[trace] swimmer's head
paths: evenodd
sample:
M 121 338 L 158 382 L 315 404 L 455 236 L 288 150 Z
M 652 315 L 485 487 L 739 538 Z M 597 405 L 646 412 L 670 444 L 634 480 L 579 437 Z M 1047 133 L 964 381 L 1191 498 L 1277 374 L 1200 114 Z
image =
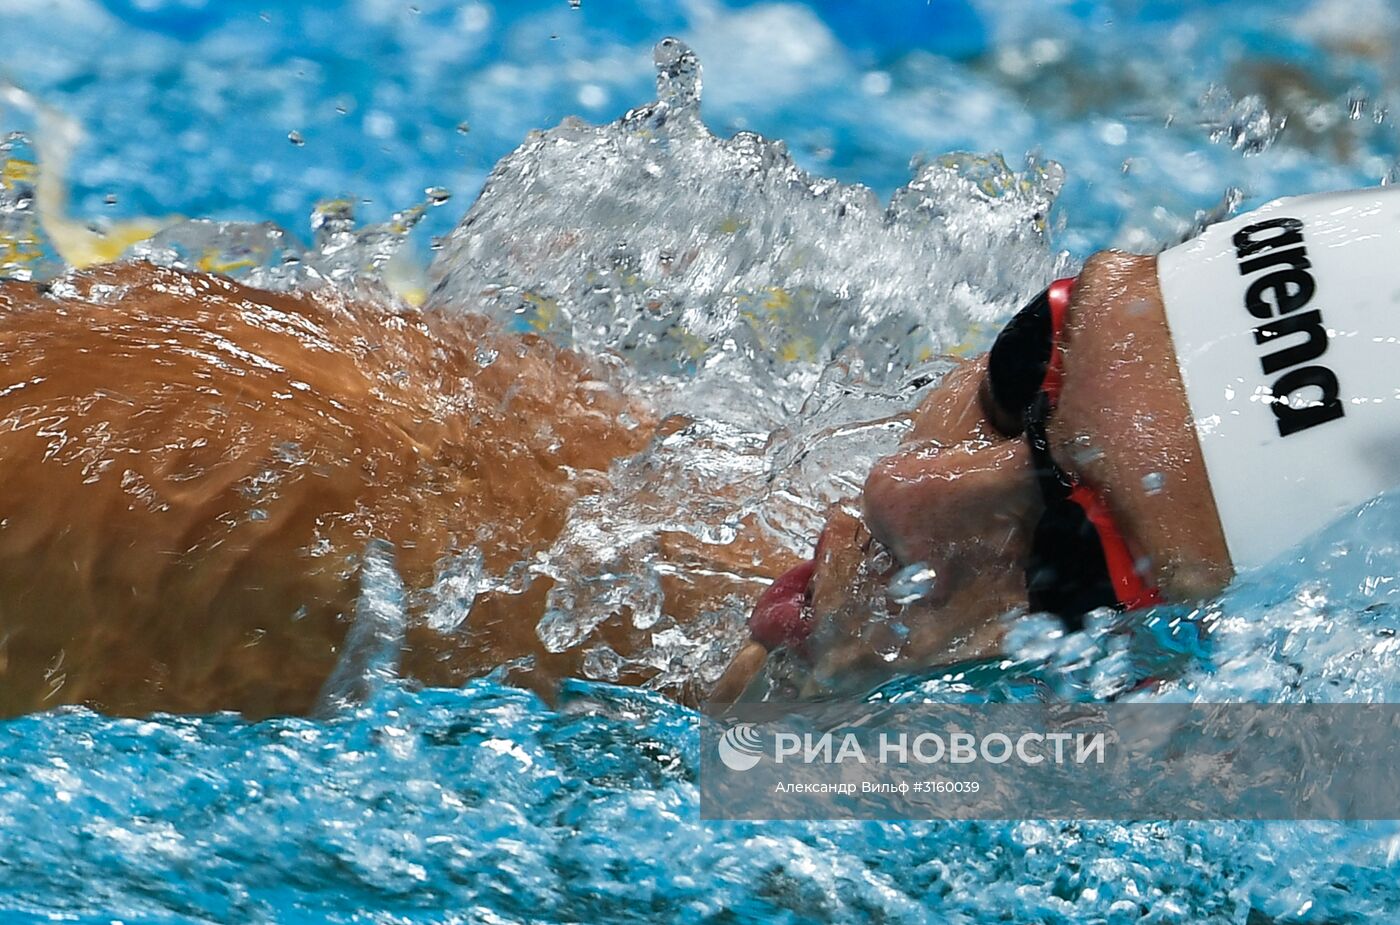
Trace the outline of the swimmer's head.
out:
M 1160 311 L 1128 311 L 1118 304 L 1157 306 L 1154 261 L 1129 255 L 1095 255 L 1076 284 L 1061 282 L 1034 300 L 1010 323 L 990 355 L 955 368 L 914 414 L 912 430 L 898 453 L 875 464 L 859 500 L 831 517 L 809 574 L 790 572 L 760 601 L 752 620 L 754 647 L 784 647 L 804 672 L 800 693 L 860 689 L 871 670 L 906 671 L 996 654 L 1008 615 L 1044 609 L 1071 620 L 1091 608 L 1150 605 L 1159 589 L 1170 599 L 1189 599 L 1218 588 L 1229 574 L 1203 471 L 1193 458 L 1194 436 L 1179 382 L 1169 375 L 1170 341 Z M 715 694 L 735 695 L 741 676 L 761 664 L 750 647 Z M 931 576 L 926 588 L 910 588 L 909 575 Z

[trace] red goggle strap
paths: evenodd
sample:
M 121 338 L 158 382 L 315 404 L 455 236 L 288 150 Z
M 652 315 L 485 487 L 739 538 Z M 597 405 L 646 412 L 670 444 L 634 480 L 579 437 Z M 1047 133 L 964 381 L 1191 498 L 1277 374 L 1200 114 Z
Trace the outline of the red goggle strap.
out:
M 1095 490 L 1075 480 L 1069 494 L 1068 500 L 1080 507 L 1089 522 L 1097 532 L 1103 552 L 1106 566 L 1119 606 L 1126 610 L 1133 610 L 1164 603 L 1159 588 L 1149 585 L 1139 568 L 1138 562 L 1107 506 Z
M 1102 553 L 1104 566 L 1114 599 L 1119 607 L 1130 610 L 1158 604 L 1163 600 L 1159 589 L 1148 582 L 1114 517 L 1099 493 L 1059 466 L 1051 454 L 1046 425 L 1052 407 L 1052 395 L 1043 391 L 1027 409 L 1025 433 L 1037 480 L 1048 511 L 1057 503 L 1068 502 L 1077 507 L 1097 536 Z
M 1057 405 L 1062 385 L 1064 333 L 1068 318 L 1069 306 L 1077 278 L 1072 277 L 1055 280 L 1046 290 L 1046 296 L 1050 311 L 1051 333 L 1051 345 L 1049 361 L 1041 389 L 1049 396 L 1051 408 Z

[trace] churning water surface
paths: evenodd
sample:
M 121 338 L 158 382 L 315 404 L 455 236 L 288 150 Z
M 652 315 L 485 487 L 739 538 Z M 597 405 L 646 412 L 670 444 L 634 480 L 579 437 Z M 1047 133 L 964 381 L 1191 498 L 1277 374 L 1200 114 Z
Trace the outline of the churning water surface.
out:
M 1213 218 L 1277 195 L 1361 186 L 1396 177 L 1399 15 L 1386 0 L 1203 3 L 1113 2 L 784 3 L 352 2 L 337 4 L 0 0 L 0 130 L 7 131 L 0 258 L 7 274 L 60 273 L 67 259 L 131 253 L 160 262 L 216 268 L 271 288 L 332 283 L 449 312 L 466 305 L 581 348 L 625 353 L 634 384 L 658 409 L 696 421 L 615 469 L 610 490 L 579 503 L 555 545 L 500 575 L 468 556 L 444 577 L 460 599 L 548 576 L 555 584 L 539 633 L 550 648 L 585 647 L 588 678 L 567 683 L 554 705 L 488 678 L 455 690 L 418 690 L 386 677 L 384 651 L 342 668 L 378 679 L 368 700 L 327 719 L 247 722 L 231 715 L 116 720 L 72 709 L 0 723 L 0 908 L 6 921 L 531 922 L 1366 922 L 1392 919 L 1399 906 L 1400 827 L 1391 823 L 700 823 L 695 784 L 700 716 L 653 691 L 609 687 L 623 669 L 646 669 L 658 691 L 717 676 L 740 635 L 741 607 L 683 629 L 663 611 L 655 536 L 664 529 L 723 544 L 747 515 L 795 551 L 807 550 L 826 505 L 855 493 L 869 464 L 899 441 L 898 418 L 946 368 L 939 355 L 978 350 L 1022 299 L 1099 247 L 1162 248 Z M 1400 701 L 1396 576 L 1400 573 L 1400 502 L 1382 496 L 1212 602 L 1093 622 L 1080 634 L 1029 617 L 1012 634 L 1006 661 L 974 673 L 899 677 L 869 695 L 893 700 L 1022 698 L 1309 701 Z M 597 625 L 625 610 L 638 642 L 632 663 L 592 638 Z M 1127 693 L 1146 673 L 1173 678 L 1152 692 Z

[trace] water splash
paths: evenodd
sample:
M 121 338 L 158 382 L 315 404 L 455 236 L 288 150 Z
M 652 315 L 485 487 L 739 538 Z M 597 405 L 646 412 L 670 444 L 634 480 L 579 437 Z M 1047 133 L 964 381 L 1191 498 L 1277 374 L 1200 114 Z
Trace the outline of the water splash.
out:
M 76 709 L 0 723 L 0 831 L 8 844 L 0 903 L 11 918 L 186 921 L 555 921 L 764 919 L 832 922 L 1015 921 L 1376 923 L 1394 918 L 1400 835 L 1393 824 L 1103 824 L 1087 822 L 699 825 L 695 820 L 695 715 L 668 702 L 598 685 L 569 685 L 555 710 L 522 691 L 483 681 L 455 691 L 395 689 L 321 724 L 292 718 L 251 725 L 227 716 L 114 720 Z M 905 45 L 905 33 L 874 39 L 891 87 L 873 106 L 853 65 L 870 54 L 843 34 L 829 61 L 793 70 L 783 90 L 741 87 L 729 111 L 757 112 L 787 138 L 833 148 L 838 169 L 888 188 L 904 181 L 907 152 L 980 142 L 1017 150 L 1042 143 L 1072 166 L 1072 220 L 1058 238 L 1081 255 L 1115 242 L 1147 253 L 1188 231 L 1193 212 L 1233 185 L 1261 198 L 1372 182 L 1395 164 L 1394 122 L 1352 121 L 1334 93 L 1350 86 L 1358 60 L 1380 83 L 1367 96 L 1395 100 L 1395 12 L 1388 0 L 1317 0 L 1290 12 L 1270 3 L 1119 5 L 1107 30 L 1103 5 L 974 0 L 993 61 L 1024 48 L 1025 84 Z M 131 210 L 272 215 L 294 228 L 309 202 L 342 188 L 386 202 L 409 202 L 415 190 L 518 138 L 518 124 L 547 124 L 576 94 L 557 53 L 539 5 L 452 2 L 347 7 L 365 28 L 327 28 L 324 4 L 268 3 L 270 27 L 240 25 L 234 4 L 206 5 L 196 24 L 223 23 L 205 38 L 150 29 L 151 20 L 190 22 L 188 3 L 9 5 L 10 67 L 42 75 L 53 97 L 75 105 L 100 142 L 79 167 L 77 193 L 96 210 L 113 187 Z M 1393 522 L 1385 511 L 1364 511 L 1338 546 L 1323 542 L 1246 580 L 1199 611 L 1161 609 L 1125 625 L 1104 614 L 1073 635 L 1047 620 L 1026 622 L 1009 661 L 893 681 L 884 693 L 917 697 L 1109 696 L 1157 668 L 1184 681 L 1123 696 L 1396 699 Z M 736 387 L 742 413 L 714 405 L 700 417 L 783 418 L 766 448 L 737 447 L 720 465 L 769 467 L 771 494 L 789 505 L 772 522 L 796 547 L 825 492 L 849 494 L 863 457 L 858 422 L 892 415 L 886 429 L 868 428 L 883 446 L 900 432 L 897 412 L 924 387 L 917 369 L 893 372 L 845 355 L 846 366 L 794 377 L 795 404 Z M 1244 97 L 1259 88 L 1234 86 L 1231 69 L 1318 30 L 1335 55 L 1289 46 L 1303 76 L 1322 75 L 1291 110 L 1264 92 L 1265 108 L 1290 124 L 1260 156 L 1240 157 L 1227 135 L 1206 148 L 1193 102 L 1209 79 Z M 697 9 L 725 42 L 750 10 L 798 10 L 780 3 L 729 11 L 707 4 L 593 5 L 587 23 L 627 45 Z M 372 105 L 415 109 L 437 123 L 390 139 L 327 131 L 350 124 L 330 103 L 340 93 Z M 288 104 L 317 118 L 318 174 L 276 130 Z M 632 91 L 614 45 L 595 42 L 576 63 L 615 95 Z M 1014 277 L 1023 254 L 991 242 L 985 263 Z M 1100 112 L 1129 129 L 1124 147 L 1102 144 L 1095 130 Z M 295 79 L 306 60 L 335 62 L 335 80 Z M 603 677 L 622 668 L 601 644 L 584 666 Z M 207 159 L 178 144 L 187 130 L 215 138 Z M 550 318 L 549 298 L 524 296 L 522 319 Z M 152 130 L 133 130 L 130 113 L 148 113 Z M 874 268 L 886 239 L 868 236 Z M 681 657 L 670 635 L 656 649 Z M 202 107 L 212 88 L 226 105 Z
M 13 133 L 0 140 L 0 279 L 32 280 L 45 278 L 54 272 L 55 258 L 40 225 L 37 204 L 38 163 L 27 138 L 19 133 Z
M 424 201 L 394 214 L 388 222 L 357 227 L 353 203 L 345 198 L 318 202 L 311 215 L 312 246 L 306 247 L 286 230 L 272 223 L 227 222 L 199 219 L 177 222 L 128 248 L 125 257 L 178 268 L 223 274 L 260 288 L 282 291 L 332 284 L 352 295 L 380 300 L 394 293 L 416 302 L 422 302 L 421 278 L 411 263 L 398 260 L 411 234 L 429 209 L 449 201 L 440 188 L 429 188 Z
M 688 567 L 664 555 L 663 538 L 666 533 L 689 535 L 707 544 L 722 545 L 735 541 L 745 510 L 735 501 L 759 493 L 763 488 L 766 435 L 713 421 L 674 422 L 682 426 L 657 439 L 647 452 L 613 465 L 607 490 L 575 503 L 562 535 L 531 569 L 554 580 L 538 633 L 549 651 L 561 651 L 584 643 L 598 626 L 627 612 L 639 655 L 629 667 L 642 667 L 659 659 L 668 667 L 674 662 L 660 648 L 690 645 L 674 635 L 680 630 L 664 612 L 663 577 L 686 573 Z M 713 658 L 694 664 L 679 679 L 667 671 L 662 686 L 693 680 L 697 674 L 714 682 L 741 637 L 743 597 L 726 613 L 688 628 L 696 647 L 719 641 L 723 643 Z M 713 566 L 697 562 L 688 568 L 703 570 Z M 755 593 L 762 585 L 755 580 L 750 586 Z
M 883 375 L 964 341 L 970 323 L 987 323 L 1065 260 L 1047 247 L 1044 218 L 1061 184 L 1060 167 L 1031 158 L 1024 172 L 1014 172 L 997 156 L 954 155 L 930 162 L 883 208 L 869 189 L 809 175 L 797 167 L 783 144 L 745 131 L 728 140 L 714 137 L 699 119 L 701 71 L 693 53 L 677 39 L 665 39 L 656 48 L 658 99 L 603 127 L 573 119 L 533 137 L 498 165 L 481 196 L 433 260 L 431 306 L 452 310 L 483 310 L 499 319 L 582 347 L 620 352 L 652 383 L 684 375 L 686 386 L 658 390 L 663 410 L 699 414 L 717 407 L 754 407 L 749 419 L 773 426 L 795 411 L 821 369 L 841 353 L 860 355 Z M 993 249 L 1003 256 L 993 264 L 985 258 Z
M 827 506 L 856 494 L 872 461 L 893 449 L 908 423 L 901 415 L 952 365 L 933 356 L 977 348 L 1023 297 L 1066 268 L 1068 258 L 1049 247 L 1047 216 L 1064 177 L 1059 165 L 1033 157 L 1015 171 L 998 155 L 951 154 L 923 163 L 885 207 L 864 187 L 813 176 L 798 167 L 783 144 L 744 131 L 727 140 L 714 136 L 700 118 L 702 67 L 687 45 L 671 37 L 655 45 L 657 99 L 602 127 L 573 119 L 530 138 L 497 166 L 479 199 L 437 251 L 429 307 L 446 311 L 483 311 L 515 329 L 538 331 L 564 344 L 624 357 L 639 390 L 659 413 L 687 420 L 637 458 L 614 467 L 607 491 L 576 504 L 560 539 L 533 569 L 555 582 L 539 635 L 553 651 L 589 644 L 597 626 L 624 619 L 636 632 L 656 634 L 639 659 L 670 662 L 660 651 L 679 642 L 665 612 L 662 580 L 674 567 L 660 551 L 660 536 L 670 530 L 723 546 L 747 518 L 780 545 L 801 551 L 815 535 Z M 713 626 L 731 637 L 743 603 Z M 694 646 L 714 642 L 700 630 L 687 630 Z M 596 670 L 612 677 L 614 661 L 598 657 Z
M 697 57 L 689 47 L 676 38 L 668 37 L 658 42 L 654 49 L 653 59 L 657 69 L 657 105 L 644 117 L 640 111 L 635 111 L 623 119 L 655 118 L 656 113 L 661 110 L 677 114 L 697 116 L 702 88 L 701 68 Z
M 348 630 L 338 660 L 317 698 L 316 715 L 327 716 L 367 701 L 398 675 L 407 623 L 404 585 L 395 567 L 394 548 L 380 539 L 369 542 L 361 561 L 360 574 L 361 587 L 353 622 Z
M 967 678 L 966 667 L 893 681 L 878 693 L 880 700 L 913 701 L 968 695 L 991 700 L 1016 700 L 1049 696 L 1076 701 L 1100 701 L 1118 697 L 1175 702 L 1396 702 L 1400 695 L 1400 582 L 1392 575 L 1400 550 L 1400 493 L 1393 492 L 1364 503 L 1304 544 L 1240 578 L 1219 598 L 1194 605 L 1166 605 L 1131 614 L 1100 611 L 1088 616 L 1083 631 L 1067 632 L 1057 619 L 1047 615 L 1023 616 L 1008 625 L 1005 659 L 980 668 L 980 678 L 958 689 L 951 677 Z
M 0 904 L 14 915 L 133 921 L 360 922 L 366 920 L 520 922 L 725 920 L 740 911 L 755 920 L 845 923 L 951 921 L 1208 923 L 1386 921 L 1400 899 L 1393 871 L 1397 824 L 1031 821 L 998 823 L 697 823 L 698 715 L 646 693 L 572 681 L 553 710 L 529 693 L 480 680 L 460 690 L 405 691 L 391 686 L 370 702 L 322 722 L 287 717 L 249 726 L 230 716 L 110 719 L 77 709 L 0 723 L 0 822 L 27 849 L 8 857 Z
M 1199 107 L 1203 122 L 1213 143 L 1223 143 L 1247 156 L 1258 155 L 1272 146 L 1287 125 L 1286 117 L 1272 115 L 1261 96 L 1250 94 L 1237 99 L 1223 88 L 1213 86 L 1200 98 Z

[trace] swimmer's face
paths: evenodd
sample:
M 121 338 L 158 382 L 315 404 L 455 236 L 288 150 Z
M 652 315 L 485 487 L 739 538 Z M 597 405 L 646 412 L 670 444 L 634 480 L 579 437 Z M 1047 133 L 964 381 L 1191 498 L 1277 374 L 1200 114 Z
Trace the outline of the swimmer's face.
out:
M 986 362 L 980 358 L 956 368 L 916 411 L 913 428 L 899 452 L 876 464 L 859 499 L 830 517 L 801 600 L 808 639 L 793 648 L 808 666 L 807 691 L 859 687 L 866 669 L 908 670 L 995 653 L 1008 616 L 1026 608 L 1025 571 L 1035 528 L 1043 508 L 1024 439 L 1006 437 L 987 419 L 981 394 Z M 1062 391 L 1046 432 L 1053 456 L 1102 497 L 1131 546 L 1147 558 L 1146 576 L 1172 601 L 1214 594 L 1229 578 L 1230 568 L 1160 302 L 1154 258 L 1109 253 L 1092 257 L 1079 279 L 1065 332 Z M 931 590 L 919 600 L 902 604 L 891 595 L 891 578 L 914 564 L 936 573 Z M 763 663 L 751 652 L 721 684 L 715 699 L 738 693 L 739 681 Z
M 872 671 L 901 670 L 989 655 L 997 649 L 1002 629 L 1001 616 L 1025 606 L 1023 571 L 1040 503 L 1024 441 L 1002 437 L 985 422 L 977 396 L 982 366 L 974 361 L 958 369 L 917 410 L 913 427 L 899 452 L 875 464 L 856 509 L 833 512 L 823 534 L 807 596 L 812 632 L 803 650 L 811 660 L 810 688 L 842 687 Z
M 750 622 L 755 638 L 768 647 L 784 646 L 794 653 L 800 691 L 807 694 L 859 685 L 867 675 L 986 655 L 996 650 L 1001 630 L 999 617 L 1025 603 L 1022 571 L 1039 502 L 1024 442 L 999 435 L 985 420 L 979 396 L 983 364 L 974 360 L 954 369 L 914 413 L 911 430 L 898 452 L 874 465 L 860 498 L 831 512 L 816 548 L 812 565 L 779 578 L 757 604 Z M 740 656 L 713 696 L 726 700 L 763 664 L 757 646 Z

